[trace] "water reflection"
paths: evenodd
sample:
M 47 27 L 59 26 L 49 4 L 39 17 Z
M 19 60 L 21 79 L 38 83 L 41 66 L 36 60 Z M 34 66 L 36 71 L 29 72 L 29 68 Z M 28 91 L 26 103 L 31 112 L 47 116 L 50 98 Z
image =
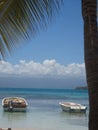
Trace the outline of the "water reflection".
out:
M 63 112 L 63 110 L 60 114 L 63 119 L 63 120 L 67 121 L 68 124 L 73 125 L 86 126 L 88 126 L 88 113 L 77 113 Z
M 68 112 L 64 112 L 62 110 L 60 114 L 65 116 L 66 115 L 68 117 L 86 117 L 87 115 L 87 113 L 80 113 Z
M 2 113 L 3 119 L 8 121 L 9 122 L 18 122 L 22 120 L 25 120 L 27 117 L 27 112 L 5 112 L 3 111 Z

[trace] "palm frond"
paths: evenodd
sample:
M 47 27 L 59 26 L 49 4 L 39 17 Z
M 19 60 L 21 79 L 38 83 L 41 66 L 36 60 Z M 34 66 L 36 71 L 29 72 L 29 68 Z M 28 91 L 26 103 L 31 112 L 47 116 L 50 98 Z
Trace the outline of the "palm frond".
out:
M 29 38 L 30 35 L 28 34 L 32 33 L 32 36 L 35 36 L 36 32 L 37 34 L 41 28 L 46 27 L 49 22 L 49 21 L 51 18 L 58 10 L 59 9 L 62 2 L 62 0 L 0 0 L 0 52 L 3 57 L 5 57 L 12 49 L 16 47 L 19 42 L 19 39 L 21 39 L 21 37 L 26 39 Z

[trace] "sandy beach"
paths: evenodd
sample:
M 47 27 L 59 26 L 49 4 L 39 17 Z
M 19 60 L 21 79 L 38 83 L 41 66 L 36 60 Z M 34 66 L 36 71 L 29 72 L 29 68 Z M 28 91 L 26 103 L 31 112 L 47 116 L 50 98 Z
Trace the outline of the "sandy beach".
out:
M 66 130 L 88 130 L 88 128 L 87 127 L 79 126 L 66 126 Z M 11 128 L 11 130 L 46 130 L 44 129 L 40 129 L 30 128 Z M 2 130 L 8 130 L 8 128 L 2 128 Z M 47 130 L 54 130 L 52 129 L 46 129 Z M 61 130 L 59 128 L 56 130 Z

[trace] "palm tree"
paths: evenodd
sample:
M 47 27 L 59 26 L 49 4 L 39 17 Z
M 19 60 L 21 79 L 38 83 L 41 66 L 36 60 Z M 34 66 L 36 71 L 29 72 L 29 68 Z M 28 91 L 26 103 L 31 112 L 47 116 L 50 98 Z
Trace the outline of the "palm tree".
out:
M 82 0 L 82 12 L 84 23 L 84 46 L 85 60 L 86 74 L 88 87 L 89 93 L 89 102 L 90 106 L 89 117 L 89 130 L 97 130 L 98 124 L 98 37 L 97 20 L 97 0 Z
M 0 52 L 2 57 L 5 58 L 6 55 L 21 42 L 18 40 L 22 38 L 25 39 L 29 38 L 31 33 L 32 33 L 32 37 L 33 36 L 40 31 L 40 29 L 46 28 L 46 25 L 48 25 L 50 20 L 53 15 L 55 15 L 55 11 L 56 13 L 60 7 L 62 0 L 0 0 Z
M 63 0 L 0 0 L 0 52 L 2 57 L 4 58 L 13 48 L 17 46 L 19 39 L 22 37 L 26 39 L 31 35 L 28 34 L 32 33 L 33 37 L 37 32 L 39 32 L 41 28 L 46 27 L 47 24 L 49 24 L 48 20 L 50 19 L 51 21 L 51 18 L 59 8 L 62 1 Z M 98 116 L 98 39 L 97 20 L 97 0 L 81 0 L 82 8 L 82 12 L 84 23 L 84 47 L 85 59 L 85 63 L 87 79 L 89 94 L 90 111 L 89 114 L 89 130 L 97 130 Z

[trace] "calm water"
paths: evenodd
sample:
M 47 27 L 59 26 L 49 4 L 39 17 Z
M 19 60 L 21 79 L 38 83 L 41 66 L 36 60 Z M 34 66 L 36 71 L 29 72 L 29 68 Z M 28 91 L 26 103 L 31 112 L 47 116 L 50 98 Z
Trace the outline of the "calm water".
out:
M 67 129 L 68 130 L 87 130 L 88 118 L 88 112 L 89 108 L 88 101 L 88 94 L 87 90 L 80 90 L 62 89 L 41 89 L 23 88 L 19 89 L 17 88 L 11 89 L 13 88 L 5 88 L 7 89 L 2 88 L 1 90 L 0 88 L 0 127 L 4 127 L 21 128 L 33 128 L 36 130 L 65 130 L 66 127 Z M 6 97 L 10 97 L 15 96 L 24 97 L 27 101 L 29 105 L 28 106 L 27 112 L 4 112 L 1 103 L 3 98 Z M 81 103 L 87 106 L 88 108 L 87 113 L 85 114 L 74 114 L 63 112 L 62 111 L 58 103 L 62 101 L 70 101 L 78 103 Z

